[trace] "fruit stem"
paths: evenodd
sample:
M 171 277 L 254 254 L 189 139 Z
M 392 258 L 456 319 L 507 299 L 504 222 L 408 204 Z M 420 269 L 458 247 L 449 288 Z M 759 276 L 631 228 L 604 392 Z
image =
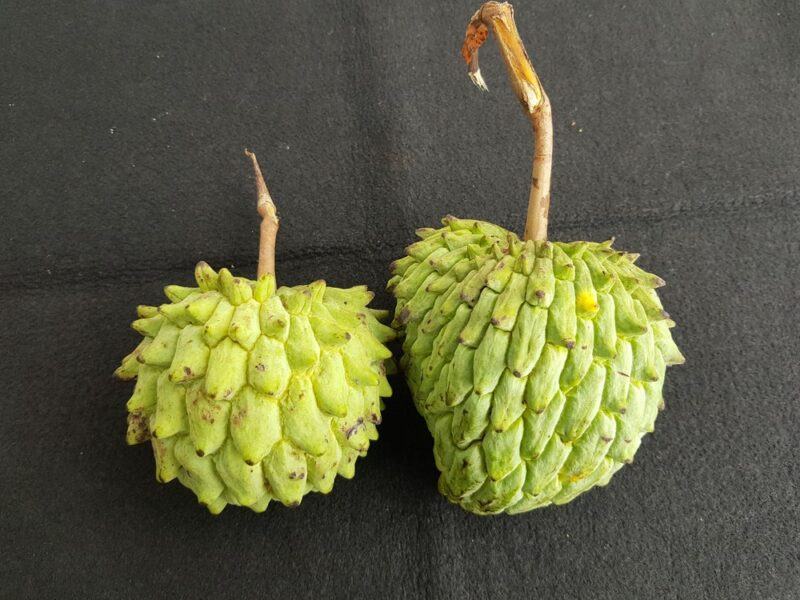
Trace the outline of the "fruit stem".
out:
M 279 226 L 276 207 L 269 193 L 261 170 L 255 154 L 246 149 L 244 154 L 251 159 L 255 175 L 257 194 L 257 210 L 262 219 L 260 228 L 259 255 L 257 274 L 259 278 L 266 274 L 275 275 L 275 253 L 276 237 Z
M 531 184 L 524 236 L 524 240 L 546 240 L 550 199 L 553 135 L 551 106 L 522 42 L 514 20 L 513 8 L 510 3 L 490 1 L 483 4 L 470 20 L 462 47 L 462 55 L 469 66 L 469 74 L 473 82 L 484 91 L 488 89 L 480 72 L 478 57 L 478 49 L 487 40 L 489 27 L 493 29 L 507 68 L 512 87 L 527 114 L 533 128 L 535 147 L 531 179 Z

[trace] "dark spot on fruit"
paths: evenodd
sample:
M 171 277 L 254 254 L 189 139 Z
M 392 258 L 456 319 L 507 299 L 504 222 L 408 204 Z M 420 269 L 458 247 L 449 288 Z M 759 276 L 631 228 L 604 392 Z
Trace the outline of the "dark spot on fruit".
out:
M 581 349 L 585 350 L 589 347 L 585 344 L 581 346 Z
M 545 294 L 544 290 L 536 290 L 534 295 L 538 298 L 542 300 L 545 296 Z
M 349 341 L 351 338 L 352 337 L 350 333 L 349 332 L 345 332 L 345 339 Z
M 501 323 L 501 320 L 497 318 L 493 317 L 490 321 L 492 325 L 497 326 Z
M 203 458 L 205 454 L 203 450 L 197 449 L 196 452 L 197 456 Z
M 571 349 L 573 349 L 575 345 L 575 341 L 571 340 L 566 340 L 565 343 L 566 348 Z
M 253 461 L 248 459 L 245 459 L 245 463 L 250 466 L 254 466 L 254 464 L 257 464 Z
M 518 378 L 521 378 L 522 376 L 520 371 L 518 370 L 514 370 L 513 373 L 514 376 Z
M 354 425 L 345 432 L 345 434 L 348 439 L 357 432 L 358 428 L 363 426 L 364 421 L 362 417 L 359 417 L 356 421 Z
M 623 415 L 626 414 L 627 409 L 625 408 L 621 408 L 620 410 L 619 408 L 619 413 Z
M 256 363 L 255 369 L 260 372 L 264 372 L 266 369 L 266 365 L 262 363 L 258 363 L 257 365 Z
M 604 442 L 609 443 L 613 441 L 613 438 L 609 437 L 601 437 L 601 438 Z
M 618 374 L 625 377 L 629 377 L 631 376 L 627 373 L 621 371 L 617 371 Z
M 191 378 L 194 374 L 191 368 L 187 366 L 183 366 L 183 371 L 186 376 L 187 377 Z

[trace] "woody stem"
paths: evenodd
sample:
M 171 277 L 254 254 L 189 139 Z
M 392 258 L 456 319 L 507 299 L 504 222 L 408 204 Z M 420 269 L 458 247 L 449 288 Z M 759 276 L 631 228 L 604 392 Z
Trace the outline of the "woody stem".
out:
M 467 28 L 462 53 L 469 66 L 469 73 L 474 83 L 482 89 L 487 89 L 479 68 L 478 50 L 488 37 L 489 27 L 494 32 L 508 71 L 510 82 L 530 121 L 533 129 L 535 147 L 532 170 L 530 191 L 524 236 L 524 240 L 545 240 L 547 235 L 552 163 L 553 134 L 551 106 L 522 42 L 514 20 L 513 8 L 508 2 L 485 2 L 473 16 Z
M 266 274 L 275 275 L 275 251 L 276 237 L 279 226 L 279 221 L 274 203 L 265 184 L 264 178 L 255 154 L 249 150 L 245 150 L 245 154 L 251 159 L 255 176 L 257 193 L 257 210 L 262 219 L 260 227 L 259 254 L 257 273 L 258 278 Z

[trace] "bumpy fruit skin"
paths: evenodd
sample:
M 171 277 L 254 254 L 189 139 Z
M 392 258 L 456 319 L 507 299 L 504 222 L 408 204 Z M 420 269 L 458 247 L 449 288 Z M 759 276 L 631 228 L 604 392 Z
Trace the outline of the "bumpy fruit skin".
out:
M 167 482 L 177 478 L 215 515 L 228 504 L 246 506 L 261 513 L 273 498 L 288 506 L 297 506 L 307 492 L 329 493 L 337 475 L 353 478 L 356 458 L 366 454 L 370 441 L 378 438 L 376 426 L 381 422 L 382 399 L 392 393 L 385 376 L 391 353 L 383 344 L 394 338 L 394 331 L 377 320 L 388 315 L 365 307 L 374 295 L 363 286 L 338 290 L 318 281 L 302 286 L 276 288 L 274 276 L 266 275 L 256 282 L 232 276 L 226 268 L 217 273 L 201 262 L 195 271 L 198 287 L 167 286 L 164 291 L 171 302 L 158 307 L 140 306 L 133 328 L 145 337 L 114 373 L 122 379 L 136 379 L 135 389 L 128 403 L 128 444 L 152 441 L 158 481 Z
M 621 466 L 632 461 L 644 433 L 652 431 L 658 411 L 663 407 L 662 390 L 666 366 L 684 362 L 669 332 L 674 325 L 653 290 L 664 282 L 634 265 L 637 256 L 612 250 L 610 242 L 521 242 L 515 234 L 490 223 L 446 217 L 443 228 L 418 230 L 420 240 L 407 248 L 407 256 L 394 262 L 389 286 L 397 298 L 394 326 L 404 335 L 402 365 L 417 407 L 432 433 L 441 494 L 476 514 L 519 513 L 552 504 L 564 504 L 595 485 L 605 485 Z

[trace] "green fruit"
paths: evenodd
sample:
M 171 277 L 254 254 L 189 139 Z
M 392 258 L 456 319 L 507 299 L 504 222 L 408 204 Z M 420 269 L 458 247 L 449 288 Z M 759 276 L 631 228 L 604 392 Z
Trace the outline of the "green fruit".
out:
M 671 322 L 654 289 L 664 282 L 634 265 L 636 256 L 613 250 L 611 243 L 523 241 L 510 232 L 489 223 L 447 217 L 441 230 L 421 230 L 422 240 L 408 247 L 406 257 L 393 263 L 390 285 L 398 301 L 393 324 L 404 337 L 402 365 L 416 405 L 434 438 L 434 455 L 440 474 L 439 489 L 451 501 L 476 514 L 519 513 L 550 504 L 563 504 L 596 485 L 605 485 L 622 464 L 631 462 L 644 434 L 651 431 L 658 411 L 663 405 L 661 393 L 666 366 L 684 362 L 670 334 Z M 467 248 L 455 266 L 442 258 Z
M 298 505 L 307 492 L 329 493 L 337 475 L 353 477 L 355 459 L 366 454 L 370 441 L 377 439 L 383 397 L 390 396 L 384 361 L 390 361 L 391 352 L 383 345 L 394 337 L 392 329 L 379 323 L 380 312 L 365 308 L 373 295 L 362 286 L 349 289 L 328 288 L 322 280 L 303 286 L 276 288 L 274 276 L 268 273 L 256 281 L 235 277 L 224 268 L 218 274 L 203 262 L 196 269 L 197 288 L 169 286 L 164 290 L 171 302 L 157 307 L 140 307 L 133 328 L 145 337 L 114 373 L 121 379 L 137 379 L 129 404 L 127 443 L 152 442 L 158 481 L 181 480 L 214 515 L 230 503 L 261 512 L 273 498 L 288 506 Z

